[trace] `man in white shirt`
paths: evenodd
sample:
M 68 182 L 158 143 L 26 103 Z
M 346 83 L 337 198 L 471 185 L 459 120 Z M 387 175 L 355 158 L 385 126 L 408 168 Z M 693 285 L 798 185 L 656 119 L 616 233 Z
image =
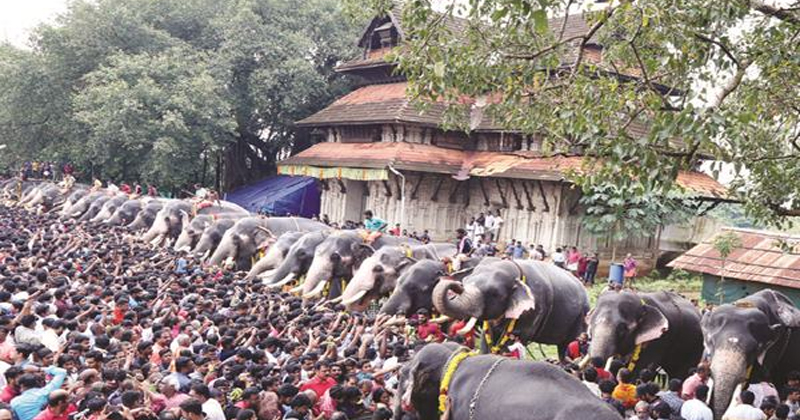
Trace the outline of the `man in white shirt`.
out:
M 741 403 L 728 409 L 728 411 L 723 415 L 722 420 L 767 420 L 766 415 L 759 409 L 753 406 L 755 399 L 754 393 L 748 390 L 746 390 L 741 392 L 739 399 Z
M 201 383 L 191 386 L 190 396 L 198 400 L 202 405 L 203 412 L 206 416 L 206 420 L 226 420 L 225 415 L 220 403 L 211 396 L 211 391 L 207 385 Z
M 694 398 L 683 403 L 681 408 L 680 415 L 684 420 L 713 420 L 713 411 L 706 405 L 705 401 L 708 395 L 709 389 L 708 385 L 699 385 L 694 392 Z

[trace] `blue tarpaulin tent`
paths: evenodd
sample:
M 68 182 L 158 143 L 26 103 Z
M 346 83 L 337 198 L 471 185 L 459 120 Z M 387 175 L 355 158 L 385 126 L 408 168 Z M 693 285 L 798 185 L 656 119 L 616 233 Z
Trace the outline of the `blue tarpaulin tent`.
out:
M 241 206 L 254 213 L 259 212 L 277 216 L 284 216 L 288 214 L 306 217 L 311 217 L 320 213 L 320 193 L 315 177 L 277 175 L 239 188 L 227 194 L 225 199 Z

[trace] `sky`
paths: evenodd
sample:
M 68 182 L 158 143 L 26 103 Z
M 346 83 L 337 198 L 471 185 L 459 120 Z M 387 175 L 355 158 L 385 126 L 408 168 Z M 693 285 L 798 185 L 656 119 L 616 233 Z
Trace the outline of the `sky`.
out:
M 43 22 L 52 22 L 55 17 L 60 13 L 66 11 L 68 0 L 0 0 L 0 40 L 10 42 L 19 47 L 23 47 L 27 46 L 27 42 L 31 29 Z

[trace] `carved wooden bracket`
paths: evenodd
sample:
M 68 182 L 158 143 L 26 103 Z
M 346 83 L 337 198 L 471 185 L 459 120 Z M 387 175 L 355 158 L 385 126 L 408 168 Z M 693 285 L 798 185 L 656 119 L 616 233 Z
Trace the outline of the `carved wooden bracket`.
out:
M 527 205 L 528 203 L 527 210 L 530 211 L 535 211 L 536 209 L 533 203 L 531 196 L 531 194 L 528 188 L 527 181 L 522 180 L 524 181 L 521 182 L 523 189 L 524 193 L 526 197 Z
M 417 194 L 420 186 L 425 176 L 425 173 L 421 173 L 418 179 L 413 188 L 412 192 L 409 199 L 413 200 L 417 199 Z
M 482 193 L 484 200 L 484 206 L 488 207 L 490 206 L 490 202 L 489 197 L 484 186 L 482 178 L 478 178 L 480 189 Z
M 504 208 L 508 208 L 508 201 L 502 188 L 499 178 L 495 178 L 495 183 L 498 190 L 498 192 L 502 201 L 502 207 Z
M 436 185 L 433 193 L 431 197 L 431 201 L 436 202 L 438 201 L 438 198 L 440 190 L 445 178 L 442 176 L 440 176 Z
M 396 196 L 396 200 L 401 200 L 401 190 L 402 192 L 401 180 L 399 176 L 395 176 L 394 179 L 395 179 L 395 183 L 398 192 Z
M 578 208 L 582 197 L 582 191 L 579 191 L 577 197 L 573 203 L 570 207 L 568 211 L 568 215 L 572 215 L 576 214 Z
M 550 208 L 546 195 L 542 182 L 539 180 L 537 180 L 538 188 L 542 198 L 544 209 L 543 207 L 543 212 L 549 212 Z
M 386 197 L 390 197 L 392 196 L 392 192 L 389 184 L 387 180 L 383 180 L 382 183 L 384 188 L 385 194 Z
M 450 194 L 447 200 L 451 203 L 456 203 L 457 201 L 457 194 L 461 187 L 462 182 L 456 181 L 453 189 Z
M 513 180 L 509 179 L 507 179 L 507 181 L 511 188 L 516 204 L 516 209 L 520 210 L 524 208 L 520 199 L 520 197 L 518 193 L 514 184 Z

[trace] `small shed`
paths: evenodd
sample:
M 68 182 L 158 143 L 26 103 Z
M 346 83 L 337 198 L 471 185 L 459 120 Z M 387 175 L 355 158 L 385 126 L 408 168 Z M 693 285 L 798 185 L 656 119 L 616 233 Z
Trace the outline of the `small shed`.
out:
M 735 228 L 724 228 L 717 235 L 699 244 L 668 264 L 669 267 L 702 274 L 703 278 L 702 297 L 705 301 L 717 304 L 731 302 L 767 288 L 782 292 L 800 308 L 800 236 L 783 233 Z M 732 232 L 740 238 L 741 246 L 731 252 L 724 264 L 721 255 L 713 246 L 715 238 L 727 232 Z

